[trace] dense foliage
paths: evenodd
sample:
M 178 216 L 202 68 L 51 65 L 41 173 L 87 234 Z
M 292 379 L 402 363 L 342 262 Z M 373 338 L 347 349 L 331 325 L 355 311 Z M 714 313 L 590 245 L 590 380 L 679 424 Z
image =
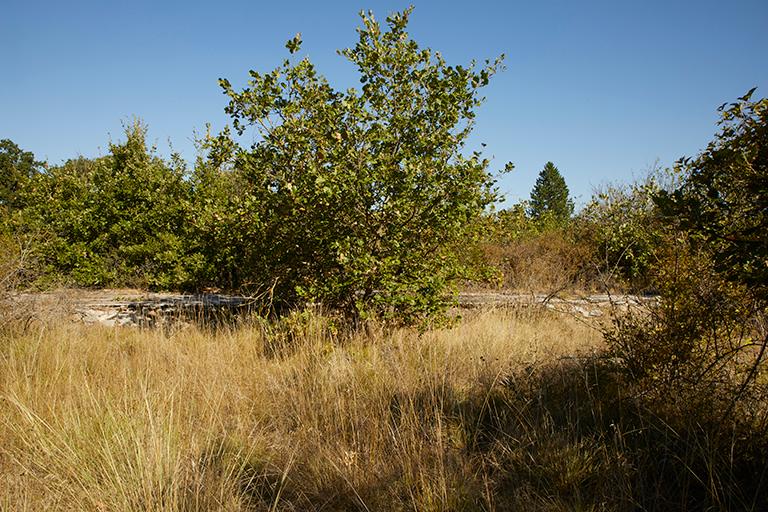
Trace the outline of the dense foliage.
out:
M 36 160 L 33 153 L 21 149 L 12 140 L 4 139 L 0 141 L 0 208 L 10 209 L 19 207 L 21 189 L 27 181 L 40 171 L 42 164 Z
M 127 129 L 125 142 L 110 145 L 110 155 L 92 160 L 79 158 L 51 168 L 29 180 L 22 196 L 26 206 L 14 219 L 25 236 L 34 237 L 37 255 L 47 276 L 64 275 L 79 285 L 96 286 L 123 284 L 163 287 L 177 286 L 187 281 L 185 236 L 191 190 L 182 164 L 170 165 L 147 148 L 145 141 L 146 128 L 137 123 Z
M 654 169 L 643 179 L 631 184 L 608 185 L 597 191 L 579 214 L 574 228 L 577 238 L 592 248 L 592 263 L 599 271 L 601 281 L 608 287 L 627 286 L 634 291 L 654 290 L 654 268 L 657 263 L 670 235 L 667 227 L 662 221 L 653 197 L 668 187 L 675 178 L 662 171 Z
M 261 237 L 248 241 L 258 247 L 260 275 L 277 304 L 319 302 L 353 316 L 375 313 L 411 319 L 443 309 L 449 284 L 464 273 L 450 248 L 469 235 L 471 226 L 495 198 L 487 162 L 477 151 L 467 158 L 461 151 L 473 126 L 474 111 L 481 101 L 478 93 L 500 66 L 500 59 L 479 68 L 448 65 L 439 53 L 420 48 L 405 32 L 411 10 L 388 17 L 386 30 L 370 14 L 364 15 L 357 45 L 339 52 L 357 67 L 363 88 L 336 92 L 306 57 L 298 62 L 287 61 L 270 73 L 251 71 L 248 86 L 238 93 L 226 79 L 220 82 L 230 100 L 227 110 L 239 135 L 252 128 L 259 134 L 253 147 L 239 147 L 226 133 L 211 142 L 213 153 L 224 156 L 246 183 L 252 207 L 246 222 L 258 222 Z M 298 37 L 287 44 L 292 54 L 300 50 Z
M 653 168 L 646 177 L 636 183 L 609 185 L 600 188 L 578 214 L 571 216 L 573 206 L 567 195 L 567 187 L 563 181 L 559 204 L 564 207 L 560 214 L 541 205 L 555 202 L 522 201 L 485 218 L 483 245 L 487 260 L 502 272 L 501 282 L 508 288 L 551 293 L 566 290 L 623 291 L 640 292 L 653 291 L 653 267 L 669 238 L 669 231 L 662 221 L 653 197 L 661 190 L 670 189 L 675 177 L 664 171 Z M 547 174 L 543 171 L 532 192 L 532 197 L 541 197 L 562 179 L 542 179 Z M 538 216 L 533 212 L 541 210 Z
M 438 52 L 421 48 L 406 33 L 411 9 L 390 16 L 384 27 L 370 14 L 363 14 L 358 44 L 339 53 L 358 68 L 362 89 L 335 90 L 307 58 L 290 58 L 272 72 L 251 71 L 249 84 L 239 92 L 225 79 L 219 81 L 230 101 L 226 109 L 238 135 L 255 130 L 254 144 L 244 148 L 229 128 L 200 142 L 203 150 L 191 175 L 177 156 L 166 162 L 145 144 L 146 128 L 138 122 L 126 130 L 126 141 L 110 145 L 110 155 L 95 159 L 78 158 L 35 174 L 32 154 L 4 151 L 4 202 L 20 200 L 27 206 L 12 216 L 18 234 L 37 240 L 36 251 L 45 276 L 88 286 L 138 285 L 159 288 L 223 288 L 257 294 L 278 309 L 316 302 L 356 319 L 373 314 L 408 323 L 435 316 L 450 303 L 454 282 L 469 275 L 468 265 L 455 252 L 477 235 L 476 224 L 496 196 L 488 160 L 464 147 L 474 125 L 475 109 L 483 102 L 479 93 L 501 66 L 502 57 L 479 66 L 449 66 Z M 292 56 L 301 50 L 299 35 L 286 45 Z
M 679 162 L 679 184 L 658 173 L 637 184 L 603 188 L 576 216 L 565 180 L 551 161 L 544 166 L 529 199 L 497 213 L 487 208 L 497 199 L 486 158 L 465 148 L 481 98 L 479 93 L 501 66 L 501 59 L 468 66 L 449 66 L 438 52 L 420 48 L 406 32 L 411 9 L 390 16 L 384 26 L 365 13 L 356 46 L 338 52 L 357 68 L 362 87 L 336 91 L 307 58 L 295 57 L 302 49 L 299 35 L 286 44 L 291 56 L 272 72 L 253 72 L 242 90 L 221 79 L 233 127 L 205 137 L 192 173 L 178 157 L 163 160 L 146 142 L 146 127 L 138 123 L 128 127 L 124 141 L 109 145 L 109 155 L 93 159 L 78 158 L 56 166 L 44 165 L 9 140 L 0 141 L 0 209 L 3 244 L 25 258 L 23 279 L 91 286 L 135 285 L 154 288 L 196 290 L 215 288 L 254 294 L 278 310 L 315 302 L 356 319 L 374 314 L 407 323 L 435 317 L 450 303 L 451 293 L 462 279 L 484 276 L 489 285 L 554 293 L 570 288 L 662 292 L 671 288 L 669 266 L 680 255 L 680 239 L 701 265 L 734 287 L 765 304 L 768 272 L 765 139 L 768 102 L 751 100 L 752 91 L 723 110 L 722 131 L 700 156 Z M 489 261 L 498 272 L 476 272 Z M 247 132 L 255 142 L 248 147 L 240 143 Z M 37 275 L 29 270 L 31 261 L 37 263 Z
M 680 228 L 690 233 L 696 246 L 704 246 L 710 251 L 717 270 L 731 281 L 747 285 L 764 299 L 768 300 L 768 99 L 751 101 L 754 89 L 726 108 L 722 105 L 721 132 L 696 159 L 685 158 L 679 164 L 686 177 L 683 185 L 672 192 L 660 194 L 658 202 L 667 216 L 679 224 Z
M 763 460 L 768 430 L 763 416 L 768 398 L 765 358 L 768 341 L 768 303 L 766 299 L 766 206 L 768 199 L 766 156 L 767 101 L 751 102 L 751 92 L 722 112 L 721 131 L 698 158 L 681 160 L 682 182 L 670 191 L 661 190 L 654 195 L 667 229 L 675 236 L 656 252 L 657 258 L 653 266 L 654 279 L 660 295 L 658 303 L 647 312 L 618 318 L 616 327 L 607 336 L 612 351 L 643 399 L 665 415 L 672 426 L 694 424 L 706 434 L 709 443 L 717 446 L 716 457 L 723 459 L 724 484 L 738 486 L 739 480 L 750 481 L 740 467 L 727 465 L 728 452 L 743 450 L 756 460 Z

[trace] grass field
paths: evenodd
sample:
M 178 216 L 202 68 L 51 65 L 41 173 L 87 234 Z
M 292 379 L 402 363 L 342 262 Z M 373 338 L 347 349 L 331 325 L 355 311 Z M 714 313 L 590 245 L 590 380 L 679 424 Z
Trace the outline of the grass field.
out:
M 176 510 L 412 510 L 424 511 L 483 510 L 663 510 L 677 499 L 689 504 L 712 503 L 718 482 L 702 482 L 697 465 L 698 453 L 681 433 L 662 430 L 649 418 L 623 404 L 620 385 L 595 355 L 604 349 L 600 331 L 574 318 L 536 310 L 505 310 L 475 312 L 454 327 L 421 334 L 412 330 L 385 331 L 374 325 L 355 333 L 338 332 L 332 321 L 315 314 L 296 314 L 278 324 L 252 324 L 213 331 L 190 326 L 168 329 L 105 328 L 60 321 L 40 322 L 0 339 L 0 510 L 91 510 L 95 511 Z M 660 461 L 654 449 L 682 445 L 677 461 Z M 661 480 L 687 494 L 670 496 Z M 751 497 L 743 497 L 744 510 L 749 508 Z

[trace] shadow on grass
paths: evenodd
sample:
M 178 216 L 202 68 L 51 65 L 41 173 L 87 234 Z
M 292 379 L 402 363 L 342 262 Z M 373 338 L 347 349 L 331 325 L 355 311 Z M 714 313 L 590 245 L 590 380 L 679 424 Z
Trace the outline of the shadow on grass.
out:
M 564 360 L 539 369 L 518 372 L 508 376 L 503 385 L 488 392 L 485 397 L 457 405 L 457 414 L 470 442 L 468 448 L 481 458 L 495 485 L 496 503 L 535 510 L 768 510 L 768 462 L 765 437 L 737 416 L 724 420 L 713 417 L 711 408 L 698 410 L 685 407 L 685 401 L 669 397 L 677 406 L 645 402 L 641 390 L 633 387 L 609 360 L 589 358 L 582 360 Z

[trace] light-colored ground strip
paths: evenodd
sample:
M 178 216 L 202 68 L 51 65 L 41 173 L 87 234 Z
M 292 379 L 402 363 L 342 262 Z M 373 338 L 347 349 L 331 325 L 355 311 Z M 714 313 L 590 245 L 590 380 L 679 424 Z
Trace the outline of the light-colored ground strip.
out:
M 536 306 L 559 312 L 574 314 L 586 318 L 600 317 L 610 312 L 624 312 L 634 308 L 649 305 L 658 301 L 658 297 L 621 294 L 614 295 L 604 294 L 579 295 L 566 297 L 550 294 L 529 294 L 494 292 L 467 292 L 459 294 L 459 304 L 464 307 L 511 306 Z
M 27 311 L 34 315 L 64 315 L 78 322 L 111 326 L 149 326 L 176 320 L 212 316 L 220 318 L 255 310 L 256 302 L 252 297 L 218 294 L 196 294 L 151 293 L 132 289 L 110 290 L 88 290 L 67 289 L 46 293 L 19 294 L 6 299 L 19 311 Z M 520 293 L 499 291 L 461 292 L 458 297 L 459 308 L 472 309 L 495 307 L 536 307 L 584 318 L 598 318 L 654 303 L 659 298 L 650 296 L 598 294 L 562 296 L 553 294 Z

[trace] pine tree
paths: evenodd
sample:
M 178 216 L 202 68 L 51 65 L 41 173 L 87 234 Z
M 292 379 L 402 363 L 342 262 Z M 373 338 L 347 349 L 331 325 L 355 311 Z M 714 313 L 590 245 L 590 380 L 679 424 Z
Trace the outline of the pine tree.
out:
M 573 203 L 569 196 L 569 190 L 564 179 L 552 162 L 547 162 L 539 175 L 532 191 L 529 209 L 529 215 L 536 220 L 549 219 L 560 222 L 567 221 L 573 213 L 574 207 Z

